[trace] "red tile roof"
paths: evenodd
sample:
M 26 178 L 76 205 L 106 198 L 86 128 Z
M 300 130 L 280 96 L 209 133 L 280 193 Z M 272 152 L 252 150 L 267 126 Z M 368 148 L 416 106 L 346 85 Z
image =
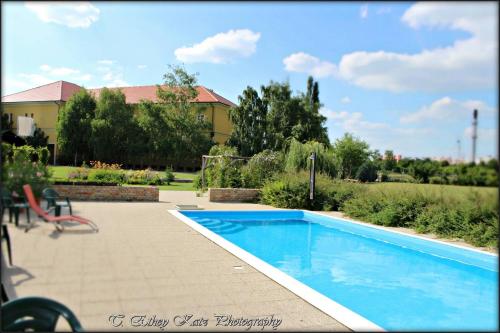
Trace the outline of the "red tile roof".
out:
M 2 97 L 2 102 L 29 102 L 52 101 L 67 101 L 71 95 L 72 95 L 82 88 L 75 84 L 69 82 L 63 81 L 59 81 L 44 85 L 30 89 L 17 93 L 12 94 Z
M 81 87 L 75 84 L 64 81 L 59 81 L 53 83 L 34 88 L 21 92 L 2 97 L 2 102 L 24 102 L 47 101 L 67 101 L 71 95 L 78 91 Z M 124 94 L 126 98 L 126 103 L 133 104 L 139 103 L 141 99 L 145 99 L 157 101 L 156 93 L 157 89 L 157 85 L 150 85 L 146 86 L 120 87 L 110 89 L 120 89 Z M 198 94 L 195 102 L 204 103 L 221 103 L 230 106 L 235 106 L 235 104 L 207 88 L 202 86 L 196 87 Z M 102 88 L 88 89 L 97 99 Z

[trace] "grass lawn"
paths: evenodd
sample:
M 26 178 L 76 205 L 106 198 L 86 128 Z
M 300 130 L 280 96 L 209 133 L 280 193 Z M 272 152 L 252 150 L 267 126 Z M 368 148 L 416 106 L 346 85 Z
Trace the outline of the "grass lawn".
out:
M 494 205 L 498 200 L 498 188 L 492 187 L 461 186 L 453 185 L 424 184 L 408 183 L 401 183 L 386 182 L 382 183 L 373 183 L 366 185 L 372 190 L 384 193 L 413 192 L 420 192 L 421 194 L 441 197 L 445 200 L 449 199 L 461 201 L 467 199 L 468 196 L 475 198 L 483 203 L 486 203 Z
M 52 171 L 52 180 L 67 180 L 69 173 L 78 169 L 78 167 L 68 166 L 49 166 L 49 170 Z M 169 185 L 164 185 L 158 186 L 160 190 L 166 190 L 189 191 L 194 191 L 193 183 L 180 183 L 174 182 Z M 191 173 L 183 172 L 174 172 L 174 176 L 179 179 L 194 179 L 197 173 L 195 172 Z M 148 185 L 125 185 L 128 186 L 150 186 Z M 165 172 L 159 171 L 155 171 L 158 173 L 163 173 Z M 90 173 L 92 173 L 95 169 L 91 169 Z M 128 170 L 121 170 L 124 171 L 130 171 Z

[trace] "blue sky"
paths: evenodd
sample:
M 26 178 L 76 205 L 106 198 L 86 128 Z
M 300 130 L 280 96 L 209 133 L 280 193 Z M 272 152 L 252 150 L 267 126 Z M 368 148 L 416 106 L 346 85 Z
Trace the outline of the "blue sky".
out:
M 497 156 L 498 71 L 497 4 L 384 2 L 252 3 L 209 3 L 113 2 L 41 4 L 2 2 L 2 96 L 58 80 L 65 80 L 89 87 L 143 85 L 160 83 L 168 64 L 184 64 L 188 72 L 199 72 L 199 82 L 235 102 L 239 94 L 249 85 L 256 88 L 271 81 L 289 81 L 294 91 L 305 90 L 307 76 L 311 74 L 319 81 L 323 115 L 328 116 L 327 127 L 332 141 L 349 131 L 369 143 L 372 149 L 391 149 L 404 156 L 457 157 L 457 139 L 461 140 L 462 158 L 470 159 L 472 109 L 479 108 L 478 156 Z

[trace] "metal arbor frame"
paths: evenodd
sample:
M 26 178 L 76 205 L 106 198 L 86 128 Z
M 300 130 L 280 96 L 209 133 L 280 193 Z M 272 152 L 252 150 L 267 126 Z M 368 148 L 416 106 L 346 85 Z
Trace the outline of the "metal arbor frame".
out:
M 250 157 L 235 156 L 229 155 L 202 155 L 202 163 L 201 174 L 202 180 L 201 189 L 202 193 L 205 189 L 205 178 L 204 171 L 205 169 L 208 165 L 208 161 L 211 159 L 229 158 L 232 160 L 248 160 L 252 158 Z

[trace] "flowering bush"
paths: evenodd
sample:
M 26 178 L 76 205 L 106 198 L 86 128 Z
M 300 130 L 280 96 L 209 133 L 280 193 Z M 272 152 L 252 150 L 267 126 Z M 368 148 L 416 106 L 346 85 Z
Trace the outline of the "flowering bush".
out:
M 87 180 L 89 175 L 89 170 L 86 168 L 82 167 L 73 171 L 68 174 L 68 179 L 71 180 Z
M 90 161 L 90 164 L 91 168 L 96 169 L 115 170 L 120 170 L 122 165 L 120 164 L 115 163 L 113 164 L 108 164 L 104 162 L 96 161 Z
M 159 185 L 163 184 L 163 179 L 155 172 L 148 168 L 149 169 L 133 171 L 127 175 L 127 183 L 132 184 L 140 184 Z
M 43 151 L 48 148 L 34 148 L 30 146 L 23 146 L 17 147 L 11 146 L 10 151 L 12 152 L 4 162 L 2 176 L 4 185 L 8 190 L 16 193 L 21 196 L 24 196 L 23 185 L 27 184 L 31 185 L 33 191 L 36 197 L 40 197 L 43 189 L 49 185 L 49 179 L 51 174 L 46 164 L 46 152 Z

